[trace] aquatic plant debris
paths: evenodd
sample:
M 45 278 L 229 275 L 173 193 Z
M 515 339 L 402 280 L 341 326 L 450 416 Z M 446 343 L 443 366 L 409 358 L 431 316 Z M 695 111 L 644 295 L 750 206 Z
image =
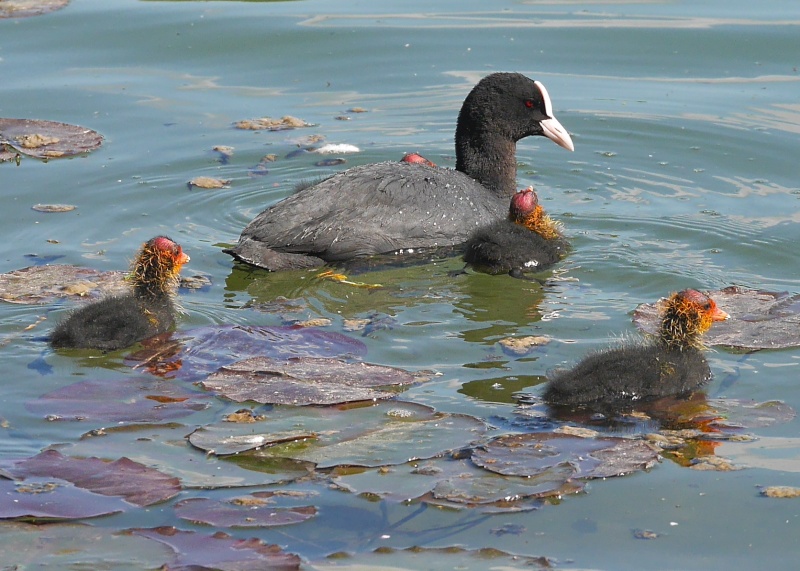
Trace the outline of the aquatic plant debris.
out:
M 282 458 L 314 463 L 320 470 L 342 465 L 372 467 L 403 464 L 411 460 L 433 458 L 464 447 L 481 438 L 488 428 L 481 420 L 466 415 L 439 413 L 429 407 L 411 402 L 389 401 L 359 406 L 323 407 L 292 407 L 276 408 L 271 411 L 266 421 L 253 424 L 219 423 L 201 427 L 189 435 L 189 441 L 195 446 L 209 453 L 227 455 L 245 452 L 242 445 L 248 445 L 247 452 L 260 458 Z
M 49 265 L 33 266 L 0 274 L 0 300 L 12 303 L 29 304 L 47 304 L 62 298 L 68 298 L 79 301 L 93 301 L 103 296 L 125 293 L 129 287 L 125 280 L 125 273 L 120 271 L 103 272 L 78 266 L 70 265 Z
M 547 433 L 511 434 L 500 436 L 473 450 L 472 459 L 475 464 L 487 470 L 509 476 L 532 477 L 558 466 L 568 466 L 573 472 L 572 477 L 589 479 L 619 476 L 651 468 L 658 460 L 658 452 L 654 447 L 641 440 L 611 437 L 585 438 L 568 434 L 551 432 Z
M 396 394 L 379 388 L 397 388 L 410 385 L 417 380 L 413 375 L 402 369 L 360 362 L 351 362 L 333 358 L 295 357 L 283 360 L 266 357 L 255 357 L 227 365 L 207 377 L 200 385 L 204 388 L 236 402 L 252 401 L 264 404 L 305 405 L 330 405 L 358 401 L 392 398 Z
M 173 550 L 174 556 L 164 564 L 164 568 L 175 569 L 219 569 L 223 570 L 268 569 L 287 571 L 299 569 L 301 561 L 297 555 L 284 552 L 279 546 L 265 543 L 259 539 L 236 539 L 222 532 L 218 532 L 210 535 L 189 531 L 185 531 L 169 526 L 153 528 L 135 528 L 127 530 L 127 533 L 153 540 L 168 546 Z
M 231 180 L 229 179 L 223 179 L 206 176 L 199 176 L 190 180 L 187 185 L 191 191 L 192 188 L 213 189 L 218 189 L 229 188 Z
M 199 497 L 186 499 L 175 504 L 175 512 L 178 517 L 191 522 L 222 527 L 273 527 L 289 525 L 303 522 L 316 516 L 318 511 L 314 506 L 280 507 L 272 505 L 265 499 L 254 496 L 246 496 L 222 501 Z
M 167 341 L 156 339 L 145 344 L 145 348 L 130 355 L 125 359 L 128 364 L 156 375 L 190 381 L 204 380 L 208 375 L 234 362 L 258 356 L 280 359 L 287 359 L 295 357 L 361 357 L 367 352 L 364 343 L 337 332 L 330 332 L 318 329 L 292 326 L 254 326 L 224 325 L 197 328 L 175 334 Z
M 68 481 L 76 486 L 101 495 L 121 497 L 128 502 L 140 506 L 146 506 L 164 501 L 178 494 L 181 489 L 180 481 L 175 478 L 124 457 L 112 462 L 107 462 L 98 458 L 74 458 L 66 456 L 55 450 L 45 450 L 36 456 L 7 465 L 8 472 L 17 478 L 39 477 L 44 478 L 56 478 Z
M 730 315 L 730 319 L 715 324 L 704 336 L 705 344 L 725 346 L 747 350 L 776 349 L 800 346 L 800 294 L 790 294 L 786 292 L 772 292 L 735 286 L 731 286 L 722 289 L 708 292 L 709 297 L 715 300 L 718 306 Z M 641 330 L 650 334 L 655 334 L 659 326 L 658 316 L 661 302 L 650 304 L 641 304 L 634 311 L 633 322 Z
M 65 7 L 69 2 L 69 0 L 3 0 L 0 4 L 0 19 L 26 17 L 36 16 L 55 11 Z
M 263 117 L 255 119 L 243 120 L 234 123 L 235 128 L 246 130 L 260 130 L 279 131 L 314 126 L 314 125 L 296 117 L 286 115 L 279 119 L 275 119 L 270 117 Z
M 0 118 L 0 144 L 12 148 L 21 154 L 40 159 L 50 159 L 73 156 L 90 152 L 100 147 L 104 137 L 95 131 L 79 126 L 52 121 L 24 119 Z M 0 7 L 0 18 L 3 8 L 4 2 Z

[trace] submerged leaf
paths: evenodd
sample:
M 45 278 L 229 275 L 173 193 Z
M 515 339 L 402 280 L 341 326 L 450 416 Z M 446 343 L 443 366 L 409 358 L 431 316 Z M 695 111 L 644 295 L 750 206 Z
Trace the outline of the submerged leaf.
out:
M 284 552 L 278 545 L 266 544 L 257 538 L 245 539 L 235 539 L 221 532 L 211 535 L 179 530 L 170 526 L 149 529 L 138 528 L 127 530 L 131 534 L 147 538 L 169 546 L 174 552 L 174 558 L 164 567 L 179 569 L 218 569 L 222 570 L 269 569 L 285 571 L 300 569 L 300 558 L 296 555 Z
M 222 527 L 270 527 L 288 525 L 303 522 L 317 515 L 317 509 L 313 506 L 285 507 L 278 507 L 271 505 L 265 500 L 252 496 L 231 501 L 219 501 L 206 498 L 192 498 L 175 503 L 175 512 L 178 517 L 192 522 Z
M 106 462 L 98 458 L 74 458 L 66 456 L 55 450 L 47 450 L 35 456 L 15 463 L 8 470 L 17 477 L 23 478 L 33 476 L 45 478 L 58 478 L 69 481 L 78 487 L 107 496 L 120 496 L 128 502 L 141 506 L 145 506 L 164 501 L 176 495 L 181 489 L 179 480 L 153 469 L 123 457 L 113 462 Z
M 25 405 L 30 412 L 44 416 L 49 415 L 70 420 L 94 420 L 120 422 L 156 422 L 183 417 L 208 407 L 206 396 L 185 389 L 177 385 L 150 378 L 136 380 L 124 379 L 97 381 L 85 381 L 72 384 L 50 392 L 33 401 L 28 401 Z
M 103 136 L 92 130 L 79 126 L 51 121 L 23 119 L 0 118 L 0 142 L 13 148 L 23 154 L 42 159 L 47 159 L 72 156 L 93 151 L 102 144 Z M 0 18 L 4 9 L 0 5 Z
M 704 341 L 709 345 L 720 345 L 749 350 L 772 349 L 800 346 L 800 295 L 791 295 L 785 292 L 772 292 L 748 289 L 737 286 L 731 286 L 720 290 L 708 292 L 709 297 L 715 300 L 718 306 L 730 315 L 730 319 L 715 324 L 704 336 Z M 639 305 L 635 310 L 633 320 L 636 326 L 641 330 L 654 335 L 658 328 L 659 303 Z
M 288 359 L 294 357 L 335 357 L 340 356 L 357 357 L 366 353 L 366 345 L 343 334 L 315 329 L 289 326 L 280 327 L 227 325 L 197 328 L 175 335 L 169 344 L 156 343 L 127 357 L 128 362 L 137 362 L 136 367 L 144 368 L 152 373 L 191 381 L 200 380 L 218 369 L 236 361 L 258 356 L 280 359 Z
M 473 451 L 472 460 L 480 467 L 500 474 L 512 476 L 533 477 L 557 467 L 570 467 L 575 478 L 603 478 L 622 475 L 648 469 L 657 462 L 658 453 L 644 441 L 613 437 L 585 438 L 562 433 L 503 434 Z
M 367 400 L 390 398 L 394 393 L 375 389 L 375 387 L 403 387 L 416 381 L 412 374 L 401 369 L 359 362 L 349 362 L 338 359 L 303 357 L 296 357 L 285 360 L 278 360 L 265 357 L 254 357 L 225 366 L 200 383 L 204 388 L 217 392 L 224 397 L 238 402 L 253 401 L 265 404 L 308 405 L 328 405 Z

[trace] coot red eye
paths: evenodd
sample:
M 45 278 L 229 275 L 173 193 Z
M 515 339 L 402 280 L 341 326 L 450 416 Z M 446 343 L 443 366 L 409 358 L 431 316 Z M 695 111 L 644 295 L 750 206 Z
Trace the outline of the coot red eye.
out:
M 534 107 L 534 103 L 532 100 L 528 99 L 529 100 L 525 100 L 525 106 L 528 108 L 532 108 Z

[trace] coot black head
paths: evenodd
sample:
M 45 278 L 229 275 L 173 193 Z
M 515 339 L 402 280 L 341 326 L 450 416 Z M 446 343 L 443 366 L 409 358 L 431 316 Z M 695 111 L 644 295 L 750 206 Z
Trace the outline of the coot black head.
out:
M 542 84 L 517 73 L 496 73 L 483 78 L 466 98 L 458 118 L 456 133 L 456 169 L 436 168 L 417 160 L 371 164 L 348 169 L 291 196 L 262 212 L 244 229 L 236 246 L 225 251 L 242 261 L 272 270 L 303 268 L 359 257 L 411 249 L 447 247 L 463 243 L 476 228 L 503 217 L 516 187 L 516 142 L 522 138 L 535 135 L 545 136 L 568 150 L 573 150 L 572 139 L 554 116 L 550 97 Z

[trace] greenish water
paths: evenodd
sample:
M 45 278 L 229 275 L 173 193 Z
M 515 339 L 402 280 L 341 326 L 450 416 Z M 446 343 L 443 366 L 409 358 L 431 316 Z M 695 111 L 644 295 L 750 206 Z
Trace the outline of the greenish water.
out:
M 278 325 L 283 314 L 258 309 L 280 296 L 301 299 L 291 318 L 329 317 L 331 331 L 343 331 L 344 319 L 384 315 L 394 324 L 360 339 L 367 345 L 369 362 L 441 373 L 431 381 L 411 389 L 403 397 L 442 410 L 490 419 L 512 415 L 511 392 L 531 387 L 547 370 L 634 331 L 629 314 L 636 305 L 686 287 L 714 289 L 734 284 L 777 291 L 800 292 L 797 265 L 800 135 L 800 5 L 793 1 L 671 2 L 357 2 L 156 2 L 75 0 L 67 8 L 42 17 L 0 21 L 0 116 L 62 121 L 95 129 L 106 137 L 102 148 L 83 158 L 0 165 L 2 220 L 6 238 L 0 246 L 0 272 L 31 265 L 30 253 L 101 270 L 123 269 L 140 243 L 159 233 L 169 233 L 192 257 L 185 273 L 210 277 L 210 289 L 182 294 L 179 329 L 216 324 Z M 550 215 L 562 221 L 574 251 L 543 286 L 503 277 L 447 275 L 459 262 L 364 273 L 355 279 L 392 286 L 384 290 L 365 290 L 292 273 L 280 276 L 246 271 L 221 251 L 261 209 L 289 194 L 296 183 L 324 176 L 334 169 L 314 166 L 318 155 L 285 156 L 297 148 L 294 140 L 313 133 L 361 148 L 344 166 L 394 159 L 415 150 L 444 166 L 452 166 L 455 120 L 461 102 L 475 81 L 491 71 L 519 71 L 546 84 L 559 119 L 572 135 L 577 149 L 571 154 L 539 137 L 518 145 L 519 187 L 534 184 Z M 800 485 L 798 421 L 754 430 L 759 442 L 721 445 L 716 453 L 748 468 L 733 472 L 699 472 L 665 461 L 647 473 L 591 483 L 586 492 L 533 512 L 489 516 L 367 500 L 319 486 L 319 517 L 292 527 L 228 531 L 237 537 L 261 537 L 311 561 L 336 551 L 364 552 L 385 545 L 492 547 L 523 555 L 550 557 L 565 569 L 698 569 L 795 568 L 800 508 L 796 500 L 759 498 L 757 485 Z M 0 395 L 0 459 L 27 458 L 56 443 L 66 455 L 95 424 L 48 422 L 22 406 L 45 393 L 81 380 L 139 378 L 120 357 L 80 357 L 52 353 L 41 339 L 64 308 L 2 304 L 0 314 L 4 370 Z M 719 349 L 708 356 L 716 378 L 708 393 L 740 399 L 779 400 L 800 408 L 800 350 L 767 351 L 746 355 Z M 169 503 L 90 521 L 109 530 L 168 525 L 214 533 L 176 519 Z M 263 116 L 294 115 L 316 125 L 311 129 L 271 133 L 234 130 L 232 121 Z M 554 342 L 524 358 L 509 357 L 496 342 L 503 337 L 547 334 Z M 177 438 L 240 407 L 221 401 L 187 418 Z M 187 180 L 202 175 L 230 179 L 230 189 L 188 190 Z M 69 203 L 78 207 L 68 214 L 43 214 L 30 209 L 35 203 Z M 249 172 L 269 153 L 280 156 L 263 177 Z M 222 165 L 211 147 L 233 145 L 232 159 Z M 662 535 L 653 542 L 634 538 L 633 529 L 653 529 Z M 13 544 L 0 549 L 0 568 L 14 565 Z M 146 454 L 114 448 L 109 459 L 126 454 L 148 465 Z M 524 533 L 497 535 L 491 531 L 507 524 L 524 526 Z M 40 358 L 52 367 L 52 374 L 41 375 Z M 48 320 L 24 331 L 42 315 Z

